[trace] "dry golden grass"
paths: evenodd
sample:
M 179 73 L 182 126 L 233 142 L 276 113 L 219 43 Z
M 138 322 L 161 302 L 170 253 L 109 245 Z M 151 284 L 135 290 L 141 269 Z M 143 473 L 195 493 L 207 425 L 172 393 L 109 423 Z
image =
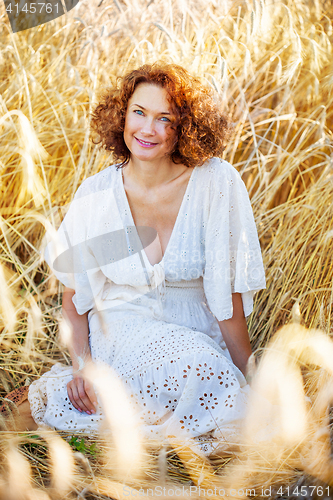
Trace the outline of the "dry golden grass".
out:
M 88 119 L 99 91 L 134 66 L 161 58 L 181 64 L 216 88 L 223 95 L 226 108 L 235 124 L 235 135 L 225 151 L 225 158 L 239 170 L 250 193 L 262 248 L 268 288 L 258 294 L 249 327 L 254 347 L 261 352 L 278 329 L 294 318 L 309 328 L 320 329 L 330 336 L 333 331 L 333 222 L 333 85 L 332 28 L 333 8 L 330 0 L 237 1 L 201 0 L 82 0 L 74 10 L 50 23 L 12 35 L 2 2 L 0 8 L 0 131 L 1 135 L 0 222 L 0 367 L 1 395 L 37 377 L 57 361 L 67 362 L 69 357 L 59 344 L 57 333 L 60 308 L 61 288 L 40 258 L 41 242 L 46 227 L 54 222 L 54 208 L 69 202 L 82 180 L 106 167 L 112 160 L 89 141 Z M 239 465 L 224 458 L 216 468 L 234 482 L 268 485 L 300 477 L 302 470 L 315 471 L 318 478 L 328 480 L 320 471 L 327 457 L 312 469 L 307 458 L 315 451 L 293 444 L 293 448 L 280 445 L 273 460 L 266 450 L 244 451 L 237 458 Z M 111 482 L 98 464 L 87 465 L 81 455 L 80 472 L 74 472 L 73 486 L 55 484 L 67 491 L 61 498 L 103 498 L 96 492 L 112 492 L 115 498 L 121 486 Z M 20 474 L 25 491 L 8 490 L 7 478 L 0 481 L 0 498 L 57 498 L 53 482 L 47 493 L 30 484 L 28 465 L 16 452 L 13 434 L 3 434 L 3 446 L 8 446 L 7 476 Z M 155 469 L 147 453 L 145 485 L 155 478 L 166 482 L 175 475 L 180 480 L 181 462 L 159 461 Z M 47 459 L 35 447 L 24 451 L 33 465 L 35 480 L 50 482 Z M 328 375 L 319 361 L 314 368 L 307 365 L 304 376 L 306 389 L 317 399 L 318 386 Z M 189 469 L 198 478 L 201 465 L 194 461 Z M 315 447 L 317 423 L 312 423 L 311 442 Z M 9 469 L 14 458 L 19 471 Z M 48 440 L 45 448 L 54 449 Z M 77 496 L 86 487 L 85 495 Z

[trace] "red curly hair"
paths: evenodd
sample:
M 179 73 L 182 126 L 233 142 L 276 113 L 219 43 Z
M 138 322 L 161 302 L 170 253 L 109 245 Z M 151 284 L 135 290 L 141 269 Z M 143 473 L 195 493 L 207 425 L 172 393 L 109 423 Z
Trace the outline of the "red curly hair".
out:
M 215 156 L 220 156 L 225 148 L 225 142 L 230 137 L 231 125 L 222 110 L 221 102 L 217 93 L 207 86 L 203 85 L 199 79 L 189 74 L 189 72 L 179 65 L 159 62 L 152 64 L 146 64 L 118 79 L 118 84 L 114 88 L 110 88 L 102 95 L 99 103 L 91 115 L 91 130 L 96 133 L 98 140 L 92 139 L 95 144 L 99 144 L 106 150 L 112 152 L 114 160 L 120 163 L 117 169 L 126 165 L 130 158 L 131 153 L 125 144 L 123 135 L 128 101 L 139 84 L 144 83 L 157 85 L 167 90 L 172 108 L 177 117 L 177 131 L 178 139 L 171 154 L 171 158 L 174 163 L 183 164 L 189 167 L 200 166 L 209 159 Z

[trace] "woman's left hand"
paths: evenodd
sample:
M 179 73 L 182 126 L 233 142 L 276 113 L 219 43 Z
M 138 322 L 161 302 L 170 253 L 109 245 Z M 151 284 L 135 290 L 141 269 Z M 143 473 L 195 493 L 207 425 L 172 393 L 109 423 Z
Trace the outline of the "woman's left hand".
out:
M 93 386 L 87 377 L 84 373 L 84 370 L 80 370 L 73 373 L 73 379 L 67 384 L 67 388 L 68 396 L 71 402 L 76 409 L 81 412 L 85 412 L 90 415 L 96 413 L 97 399 Z

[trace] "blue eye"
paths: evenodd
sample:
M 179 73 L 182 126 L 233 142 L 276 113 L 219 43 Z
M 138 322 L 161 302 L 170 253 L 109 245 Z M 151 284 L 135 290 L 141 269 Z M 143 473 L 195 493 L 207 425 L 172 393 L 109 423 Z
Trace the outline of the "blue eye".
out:
M 162 117 L 161 120 L 167 120 L 165 121 L 170 122 L 170 120 L 166 117 Z
M 143 112 L 142 110 L 134 110 L 135 113 L 140 114 L 140 112 L 142 116 Z

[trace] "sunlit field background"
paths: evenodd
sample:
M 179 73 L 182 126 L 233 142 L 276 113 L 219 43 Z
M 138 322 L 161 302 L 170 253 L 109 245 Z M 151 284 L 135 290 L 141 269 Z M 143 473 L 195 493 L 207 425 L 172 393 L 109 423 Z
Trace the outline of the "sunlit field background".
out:
M 95 436 L 79 438 L 49 431 L 26 434 L 7 431 L 5 421 L 1 420 L 1 453 L 0 500 L 71 498 L 102 499 L 104 494 L 116 498 L 125 498 L 123 485 L 129 485 L 138 491 L 151 485 L 220 486 L 227 488 L 256 488 L 257 497 L 269 498 L 261 489 L 272 487 L 271 498 L 294 496 L 285 486 L 317 485 L 312 497 L 325 497 L 333 476 L 328 405 L 333 398 L 333 316 L 333 27 L 333 7 L 330 0 L 243 0 L 82 0 L 71 12 L 47 24 L 12 35 L 2 1 L 0 8 L 0 132 L 1 136 L 0 173 L 0 395 L 32 382 L 56 362 L 69 363 L 69 357 L 58 337 L 62 289 L 41 259 L 44 230 L 55 224 L 54 209 L 70 202 L 81 181 L 108 166 L 113 160 L 89 140 L 89 115 L 97 101 L 98 93 L 136 65 L 161 59 L 180 64 L 219 92 L 236 130 L 223 156 L 240 172 L 251 198 L 266 269 L 267 289 L 257 294 L 249 326 L 253 346 L 261 359 L 255 383 L 271 401 L 279 402 L 278 436 L 255 446 L 250 439 L 263 422 L 258 407 L 249 414 L 243 446 L 232 455 L 207 462 L 173 442 L 169 448 L 120 449 L 122 443 Z M 310 498 L 310 489 L 302 490 Z M 240 492 L 233 498 L 245 498 Z

